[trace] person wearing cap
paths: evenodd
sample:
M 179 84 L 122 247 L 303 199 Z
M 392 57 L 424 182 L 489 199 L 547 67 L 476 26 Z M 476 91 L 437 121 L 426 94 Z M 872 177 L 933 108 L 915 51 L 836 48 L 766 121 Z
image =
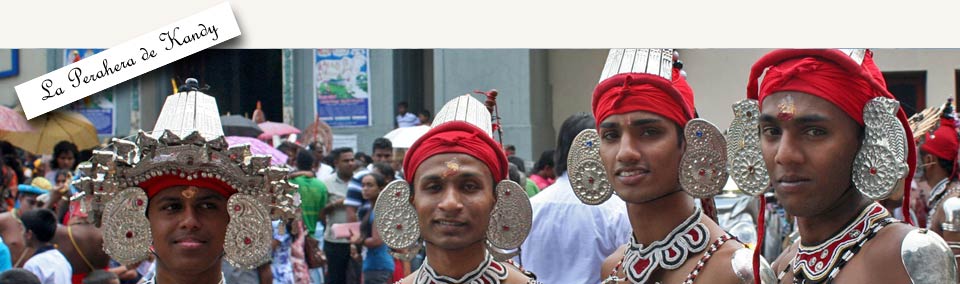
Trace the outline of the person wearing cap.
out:
M 943 109 L 938 128 L 925 134 L 918 151 L 919 161 L 917 168 L 917 178 L 932 182 L 937 182 L 931 189 L 925 204 L 926 212 L 920 212 L 927 215 L 926 227 L 941 236 L 952 250 L 955 257 L 960 255 L 960 182 L 958 182 L 957 164 L 958 150 L 960 146 L 960 137 L 957 130 L 957 118 L 950 99 Z
M 905 214 L 905 223 L 892 218 L 890 212 L 877 202 L 906 187 L 904 200 L 909 200 L 909 189 L 916 160 L 915 148 L 906 137 L 912 137 L 905 115 L 899 104 L 886 89 L 882 75 L 874 62 L 870 51 L 862 49 L 792 49 L 771 51 L 753 65 L 747 87 L 747 99 L 734 106 L 753 106 L 736 111 L 737 118 L 746 118 L 753 126 L 730 126 L 735 135 L 754 138 L 738 141 L 749 147 L 740 153 L 746 160 L 730 171 L 750 172 L 758 181 L 766 179 L 773 188 L 778 202 L 787 213 L 796 217 L 800 238 L 780 255 L 773 265 L 781 283 L 957 283 L 955 262 L 941 237 L 911 226 L 910 214 Z M 765 190 L 767 182 L 756 183 Z
M 0 213 L 0 236 L 9 250 L 12 262 L 13 268 L 20 268 L 29 257 L 29 252 L 26 248 L 24 240 L 24 228 L 20 218 L 23 212 L 37 208 L 37 197 L 47 192 L 31 184 L 22 184 L 18 185 L 16 203 L 20 206 L 6 212 Z
M 749 249 L 721 228 L 695 201 L 694 196 L 712 204 L 712 196 L 719 193 L 726 181 L 724 139 L 717 128 L 705 120 L 696 119 L 693 91 L 681 75 L 679 66 L 674 64 L 676 55 L 672 49 L 612 49 L 608 57 L 600 81 L 594 90 L 592 98 L 592 110 L 596 120 L 595 129 L 586 129 L 577 136 L 570 151 L 570 181 L 578 198 L 586 204 L 599 204 L 611 197 L 614 191 L 624 201 L 632 231 L 630 241 L 619 248 L 603 262 L 601 272 L 603 283 L 751 283 L 754 276 L 750 267 Z
M 102 228 L 104 250 L 114 259 L 124 265 L 130 265 L 148 258 L 151 253 L 155 256 L 155 273 L 146 283 L 222 283 L 221 263 L 224 259 L 239 268 L 252 269 L 269 261 L 272 239 L 272 219 L 290 220 L 297 216 L 296 188 L 285 180 L 289 169 L 270 166 L 269 156 L 252 155 L 248 144 L 228 147 L 217 118 L 219 117 L 214 98 L 195 90 L 169 95 L 152 134 L 141 130 L 133 141 L 114 139 L 108 150 L 96 150 L 90 162 L 78 168 L 83 177 L 74 183 L 80 192 L 74 198 L 82 200 L 90 218 Z M 193 109 L 173 109 L 184 105 L 182 101 L 196 102 Z M 192 120 L 197 117 L 214 118 L 213 122 Z
M 427 256 L 420 268 L 399 283 L 530 283 L 531 277 L 515 266 L 499 261 L 510 257 L 497 255 L 498 252 L 516 249 L 525 239 L 530 227 L 530 205 L 523 188 L 507 178 L 508 161 L 499 143 L 492 138 L 490 114 L 483 104 L 467 95 L 449 101 L 438 114 L 433 128 L 411 146 L 403 159 L 404 179 L 391 182 L 380 194 L 374 207 L 375 227 L 386 244 L 393 249 L 414 248 L 425 242 Z M 458 102 L 468 114 L 479 114 L 466 118 L 478 120 L 447 120 L 443 118 L 465 117 L 456 114 Z

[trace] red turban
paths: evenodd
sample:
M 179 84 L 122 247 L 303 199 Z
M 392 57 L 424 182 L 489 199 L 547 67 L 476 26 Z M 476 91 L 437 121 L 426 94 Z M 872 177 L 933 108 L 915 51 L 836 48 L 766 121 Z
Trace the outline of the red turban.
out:
M 768 53 L 753 65 L 747 87 L 747 98 L 757 99 L 761 106 L 765 97 L 773 93 L 784 91 L 792 91 L 801 92 L 816 96 L 828 101 L 838 107 L 859 124 L 863 125 L 863 108 L 870 99 L 878 97 L 895 98 L 886 88 L 882 75 L 872 59 L 872 52 L 868 50 L 861 64 L 857 64 L 850 56 L 836 49 L 781 49 Z M 908 147 L 907 161 L 909 168 L 904 185 L 904 204 L 908 204 L 911 183 L 916 166 L 916 147 Z M 900 108 L 897 113 L 897 117 L 906 131 L 907 137 L 913 137 L 904 111 Z M 759 77 L 766 71 L 762 83 L 759 83 Z M 905 220 L 910 223 L 909 214 L 905 214 Z
M 641 73 L 621 73 L 604 80 L 595 88 L 592 99 L 592 107 L 598 129 L 603 120 L 609 116 L 637 111 L 646 111 L 662 116 L 676 123 L 681 127 L 685 126 L 688 121 L 694 118 L 695 109 L 692 89 L 680 74 L 678 69 L 673 69 L 672 74 L 673 81 L 669 81 L 662 77 L 656 75 Z
M 403 163 L 404 177 L 411 185 L 414 181 L 414 175 L 422 162 L 435 155 L 447 153 L 458 153 L 470 155 L 485 164 L 493 176 L 494 181 L 501 181 L 507 177 L 508 167 L 508 162 L 501 146 L 484 131 L 469 123 L 461 121 L 450 121 L 437 126 L 431 129 L 411 146 L 405 155 Z
M 960 145 L 958 142 L 958 134 L 953 120 L 945 118 L 941 118 L 939 128 L 937 129 L 931 134 L 927 136 L 925 141 L 921 146 L 921 150 L 942 159 L 949 161 L 956 161 L 957 156 Z
M 161 191 L 168 188 L 176 186 L 194 186 L 200 188 L 205 188 L 213 190 L 225 197 L 228 197 L 237 192 L 237 191 L 223 181 L 215 178 L 205 177 L 200 177 L 189 180 L 178 175 L 168 174 L 151 178 L 139 184 L 139 185 L 146 193 L 148 198 L 152 198 Z

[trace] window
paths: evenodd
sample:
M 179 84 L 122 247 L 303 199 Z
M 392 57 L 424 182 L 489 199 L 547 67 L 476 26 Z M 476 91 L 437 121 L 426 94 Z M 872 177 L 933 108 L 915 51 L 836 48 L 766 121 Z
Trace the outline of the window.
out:
M 926 71 L 907 71 L 905 72 L 884 72 L 883 75 L 887 85 L 887 89 L 900 101 L 903 109 L 906 113 L 908 118 L 918 111 L 926 108 Z

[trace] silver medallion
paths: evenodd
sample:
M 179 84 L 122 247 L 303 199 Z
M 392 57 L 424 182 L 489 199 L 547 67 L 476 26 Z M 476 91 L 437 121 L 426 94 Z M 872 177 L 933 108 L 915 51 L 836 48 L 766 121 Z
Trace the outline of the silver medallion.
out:
M 388 247 L 396 249 L 407 248 L 413 246 L 420 237 L 420 229 L 416 210 L 410 202 L 411 189 L 408 183 L 401 180 L 390 182 L 381 192 L 374 207 L 374 214 L 378 217 L 374 219 L 374 226 L 381 236 Z
M 147 197 L 143 190 L 139 188 L 132 187 L 121 191 L 105 204 L 102 229 L 104 240 L 112 240 L 103 242 L 104 251 L 114 259 L 123 264 L 131 264 L 145 259 L 150 255 L 149 248 L 153 241 L 150 225 L 145 213 L 147 208 Z
M 858 190 L 866 196 L 875 200 L 885 199 L 892 193 L 899 180 L 906 176 L 908 169 L 906 162 L 906 132 L 895 116 L 900 104 L 895 100 L 879 97 L 871 100 L 865 105 L 863 115 L 865 127 L 865 135 L 862 145 L 855 158 L 853 172 L 853 181 Z
M 510 180 L 505 180 L 498 183 L 496 190 L 497 201 L 491 213 L 490 219 L 486 235 L 491 245 L 497 248 L 508 249 L 518 248 L 526 238 L 530 231 L 532 220 L 532 207 L 524 189 L 518 184 Z
M 686 143 L 686 149 L 681 160 L 680 171 L 680 185 L 690 195 L 697 198 L 706 198 L 714 196 L 720 193 L 728 178 L 728 174 L 726 170 L 726 142 L 719 129 L 711 123 L 702 119 L 694 119 L 689 121 L 684 129 L 684 135 Z
M 734 156 L 728 159 L 727 166 L 731 176 L 741 190 L 755 196 L 762 194 L 767 188 L 769 184 L 769 174 L 765 165 L 760 147 L 758 120 L 760 112 L 758 102 L 751 99 L 745 99 L 734 104 L 733 108 L 735 117 L 727 131 L 727 154 Z
M 238 193 L 231 196 L 228 201 L 227 210 L 230 216 L 230 221 L 227 227 L 224 248 L 225 257 L 233 266 L 244 269 L 253 269 L 270 260 L 271 244 L 273 240 L 273 230 L 269 215 L 268 208 L 263 206 L 252 196 Z
M 568 157 L 571 169 L 569 171 L 569 179 L 574 192 L 578 198 L 585 204 L 594 205 L 601 204 L 610 198 L 613 194 L 613 190 L 607 178 L 607 174 L 599 155 L 599 148 L 600 140 L 597 131 L 593 129 L 587 129 L 580 132 L 573 141 Z

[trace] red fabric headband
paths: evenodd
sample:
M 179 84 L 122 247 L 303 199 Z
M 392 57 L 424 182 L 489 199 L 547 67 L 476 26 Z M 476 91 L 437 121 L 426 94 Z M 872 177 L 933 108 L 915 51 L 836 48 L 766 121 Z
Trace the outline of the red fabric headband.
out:
M 683 77 L 679 75 L 679 69 L 673 69 L 672 82 L 668 81 L 662 77 L 650 74 L 640 73 L 624 73 L 616 75 L 604 80 L 595 88 L 592 99 L 592 109 L 596 118 L 597 128 L 608 116 L 638 111 L 650 112 L 664 117 L 673 121 L 683 128 L 689 120 L 694 119 L 694 108 L 693 91 Z
M 183 178 L 178 175 L 171 175 L 173 174 L 159 176 L 149 179 L 139 184 L 139 185 L 146 193 L 148 198 L 152 198 L 161 191 L 174 186 L 193 186 L 201 188 L 205 188 L 213 190 L 225 197 L 229 197 L 237 191 L 231 187 L 225 182 L 218 179 L 206 177 L 200 177 L 190 180 Z
M 960 147 L 960 141 L 958 141 L 958 134 L 953 120 L 944 118 L 940 118 L 940 125 L 932 134 L 928 134 L 925 141 L 922 145 L 920 149 L 925 152 L 948 161 L 956 161 L 958 152 L 958 147 Z
M 753 65 L 748 82 L 747 97 L 751 99 L 757 99 L 761 106 L 765 97 L 773 93 L 783 91 L 796 91 L 810 94 L 831 102 L 860 124 L 863 125 L 863 108 L 868 101 L 877 97 L 895 98 L 887 89 L 881 72 L 874 62 L 871 51 L 867 50 L 862 64 L 858 64 L 847 55 L 837 49 L 782 49 L 773 51 L 764 56 Z M 904 205 L 908 204 L 911 183 L 916 167 L 916 147 L 908 147 L 907 161 L 909 168 L 904 185 Z M 905 112 L 900 108 L 896 116 L 904 128 L 908 137 L 913 137 Z M 766 71 L 762 84 L 758 79 Z M 911 224 L 909 213 L 904 220 Z
M 507 176 L 508 162 L 501 146 L 482 130 L 469 123 L 460 121 L 453 121 L 444 123 L 430 130 L 410 147 L 403 160 L 404 177 L 411 185 L 414 181 L 414 176 L 421 163 L 434 155 L 448 153 L 459 153 L 466 154 L 478 159 L 486 165 L 492 174 L 495 181 L 504 180 Z

